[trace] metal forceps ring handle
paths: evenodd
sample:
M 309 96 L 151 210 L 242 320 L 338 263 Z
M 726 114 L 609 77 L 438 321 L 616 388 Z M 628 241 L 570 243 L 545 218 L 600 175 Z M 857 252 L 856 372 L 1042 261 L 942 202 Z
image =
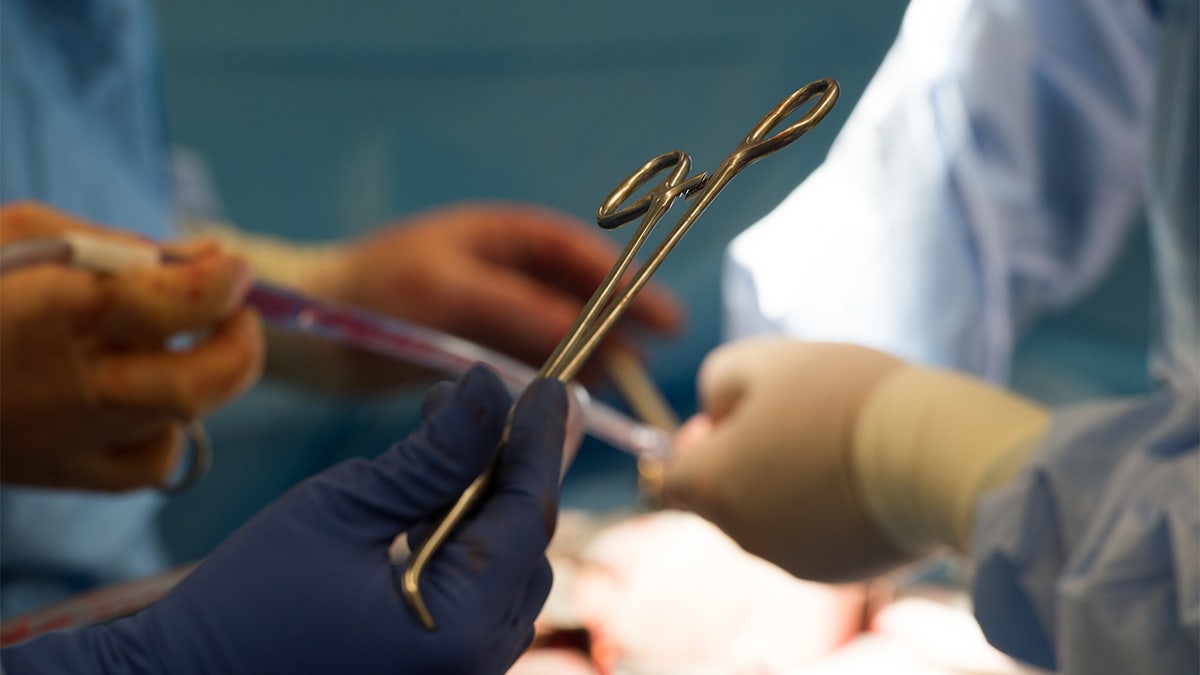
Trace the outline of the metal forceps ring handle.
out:
M 609 230 L 642 216 L 642 221 L 615 264 L 539 372 L 540 377 L 557 379 L 565 384 L 572 379 L 692 224 L 736 174 L 757 160 L 794 142 L 824 118 L 838 99 L 839 87 L 833 79 L 820 79 L 802 87 L 769 111 L 712 173 L 688 177 L 692 160 L 682 151 L 669 152 L 652 159 L 615 188 L 598 210 L 597 223 Z M 420 593 L 420 578 L 435 553 L 444 545 L 456 527 L 485 494 L 498 463 L 496 459 L 468 487 L 411 556 L 402 578 L 402 594 L 425 628 L 432 630 L 437 626 Z M 679 221 L 617 294 L 617 288 L 655 225 L 681 195 L 693 200 Z M 671 173 L 630 206 L 619 208 L 635 191 L 669 168 Z M 797 121 L 770 137 L 769 133 L 815 98 L 816 102 Z M 511 422 L 511 412 L 495 457 L 507 450 Z

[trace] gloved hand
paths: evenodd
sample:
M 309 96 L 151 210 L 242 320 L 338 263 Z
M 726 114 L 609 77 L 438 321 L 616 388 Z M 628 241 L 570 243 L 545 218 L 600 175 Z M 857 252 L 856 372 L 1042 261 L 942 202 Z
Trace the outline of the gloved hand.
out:
M 190 262 L 107 275 L 53 264 L 41 264 L 6 273 L 0 281 L 0 431 L 4 445 L 0 458 L 0 479 L 10 483 L 116 491 L 163 484 L 175 469 L 182 451 L 182 424 L 203 415 L 242 392 L 257 379 L 262 364 L 262 332 L 254 312 L 240 308 L 252 278 L 247 262 L 223 253 L 211 241 L 171 247 Z M 0 209 L 0 244 L 77 232 L 143 246 L 152 245 L 131 235 L 94 226 L 66 214 L 35 204 L 17 204 Z M 167 341 L 180 332 L 210 330 L 208 337 L 183 350 L 167 350 Z
M 482 202 L 457 204 L 431 209 L 387 225 L 361 239 L 324 247 L 299 247 L 208 224 L 199 225 L 199 232 L 211 232 L 250 258 L 262 278 L 328 300 L 369 309 L 466 338 L 540 367 L 608 272 L 617 255 L 611 241 L 571 216 L 532 205 Z M 652 282 L 639 293 L 619 326 L 633 326 L 664 335 L 678 330 L 684 321 L 679 299 Z
M 687 423 L 676 438 L 676 457 L 665 467 L 664 490 L 668 502 L 691 509 L 718 525 L 748 551 L 775 563 L 799 577 L 819 581 L 853 581 L 876 575 L 943 545 L 965 550 L 969 546 L 972 512 L 979 495 L 1013 477 L 1045 431 L 1046 415 L 1037 406 L 967 376 L 911 366 L 878 351 L 850 345 L 809 343 L 775 338 L 740 341 L 717 349 L 703 363 L 698 381 L 703 413 Z
M 669 504 L 687 507 L 720 527 L 747 551 L 775 563 L 799 577 L 818 581 L 846 581 L 861 578 L 903 560 L 905 556 L 884 538 L 865 513 L 849 472 L 849 453 L 858 412 L 875 385 L 902 363 L 888 355 L 848 345 L 803 344 L 781 338 L 736 342 L 714 350 L 704 361 L 697 379 L 702 415 L 687 422 L 677 438 L 676 455 L 665 467 L 664 494 Z
M 454 385 L 440 384 L 426 397 L 421 428 L 374 461 L 350 460 L 299 484 L 240 529 L 165 598 L 136 615 L 74 634 L 49 635 L 4 651 L 3 661 L 9 675 L 31 672 L 284 673 L 503 673 L 533 639 L 532 624 L 549 591 L 552 575 L 544 552 L 556 524 L 560 466 L 567 403 L 563 387 L 554 380 L 539 380 L 529 387 L 516 407 L 511 436 L 489 494 L 434 559 L 423 578 L 423 597 L 439 625 L 435 633 L 424 630 L 398 591 L 403 567 L 389 561 L 388 547 L 398 533 L 420 528 L 449 505 L 488 464 L 502 435 L 510 400 L 498 377 L 478 365 Z

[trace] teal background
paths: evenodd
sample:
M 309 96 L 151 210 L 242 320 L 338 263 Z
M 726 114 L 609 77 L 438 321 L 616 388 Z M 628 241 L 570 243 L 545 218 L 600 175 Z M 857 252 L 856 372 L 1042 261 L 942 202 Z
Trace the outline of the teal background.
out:
M 399 215 L 458 199 L 513 199 L 547 204 L 592 222 L 597 205 L 620 180 L 653 156 L 675 148 L 690 153 L 697 171 L 713 168 L 769 108 L 793 90 L 821 76 L 839 79 L 844 94 L 834 113 L 811 136 L 748 171 L 725 191 L 656 277 L 683 296 L 692 315 L 689 334 L 654 361 L 655 373 L 665 384 L 690 379 L 698 354 L 717 340 L 719 270 L 723 248 L 729 239 L 775 205 L 818 164 L 897 30 L 904 3 L 857 0 L 839 3 L 719 2 L 364 2 L 212 1 L 159 3 L 165 49 L 171 124 L 176 141 L 199 150 L 208 161 L 229 217 L 246 229 L 283 234 L 296 239 L 329 239 L 357 234 Z M 629 232 L 617 231 L 611 236 L 623 243 Z
M 656 278 L 681 296 L 690 314 L 689 329 L 679 340 L 650 344 L 650 371 L 683 417 L 694 410 L 693 376 L 702 356 L 720 340 L 720 264 L 727 241 L 773 207 L 818 164 L 897 32 L 905 3 L 851 0 L 834 3 L 739 1 L 565 3 L 545 0 L 404 2 L 276 0 L 190 2 L 159 0 L 171 131 L 177 143 L 196 149 L 209 165 L 226 217 L 245 229 L 309 241 L 353 236 L 406 213 L 460 199 L 506 199 L 543 203 L 591 221 L 601 199 L 632 170 L 659 153 L 678 148 L 691 154 L 696 172 L 713 168 L 768 109 L 793 90 L 816 78 L 832 77 L 842 84 L 841 102 L 821 126 L 796 144 L 752 167 L 730 185 L 674 252 Z M 370 400 L 335 399 L 269 382 L 209 422 L 219 453 L 212 477 L 168 508 L 164 523 L 171 548 L 181 560 L 200 555 L 273 496 L 305 475 L 344 455 L 377 453 L 415 424 L 415 393 Z M 1122 392 L 1143 388 L 1147 288 L 1143 242 L 1136 244 L 1115 280 L 1077 313 L 1048 321 L 1023 343 L 1015 380 L 1020 387 L 1047 400 L 1067 400 L 1097 391 Z M 585 446 L 565 485 L 565 504 L 599 509 L 634 503 L 636 496 L 632 460 L 594 442 Z M 629 233 L 620 229 L 610 235 L 623 244 Z

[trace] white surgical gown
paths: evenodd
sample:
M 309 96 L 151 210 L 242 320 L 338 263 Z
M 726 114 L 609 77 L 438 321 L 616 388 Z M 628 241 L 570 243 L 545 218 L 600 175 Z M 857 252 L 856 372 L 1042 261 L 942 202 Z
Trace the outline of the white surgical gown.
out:
M 1016 335 L 1033 320 L 1077 300 L 1106 272 L 1138 222 L 1149 222 L 1158 289 L 1152 369 L 1160 388 L 1144 396 L 1058 410 L 1042 447 L 1014 483 L 985 497 L 977 512 L 973 547 L 975 612 L 989 640 L 1015 657 L 1070 673 L 1197 673 L 1200 623 L 1200 318 L 1197 101 L 1197 0 L 963 0 L 915 0 L 906 15 L 899 38 L 835 143 L 826 162 L 773 212 L 733 242 L 728 253 L 725 292 L 728 337 L 771 332 L 868 344 L 919 362 L 956 367 L 1002 382 L 1007 376 Z

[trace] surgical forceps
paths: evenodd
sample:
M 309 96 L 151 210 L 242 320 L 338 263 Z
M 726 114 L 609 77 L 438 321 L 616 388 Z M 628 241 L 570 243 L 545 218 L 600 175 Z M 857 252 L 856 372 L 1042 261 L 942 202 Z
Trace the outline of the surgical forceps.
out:
M 710 175 L 703 173 L 689 178 L 691 158 L 679 150 L 656 156 L 620 183 L 600 205 L 596 220 L 603 229 L 614 229 L 641 216 L 642 221 L 616 262 L 537 375 L 555 379 L 568 384 L 692 224 L 736 174 L 754 162 L 794 142 L 824 118 L 838 99 L 839 85 L 833 79 L 817 79 L 791 94 L 765 115 Z M 490 485 L 497 464 L 495 458 L 490 466 L 473 481 L 410 557 L 402 579 L 402 595 L 427 629 L 432 630 L 437 626 L 420 594 L 420 581 L 425 568 Z M 692 200 L 685 213 L 617 294 L 617 288 L 655 225 L 681 195 Z M 619 208 L 638 190 L 669 168 L 669 174 L 629 206 Z M 771 137 L 769 133 L 815 98 L 815 103 L 792 124 Z M 512 413 L 503 433 L 496 456 L 507 450 Z

